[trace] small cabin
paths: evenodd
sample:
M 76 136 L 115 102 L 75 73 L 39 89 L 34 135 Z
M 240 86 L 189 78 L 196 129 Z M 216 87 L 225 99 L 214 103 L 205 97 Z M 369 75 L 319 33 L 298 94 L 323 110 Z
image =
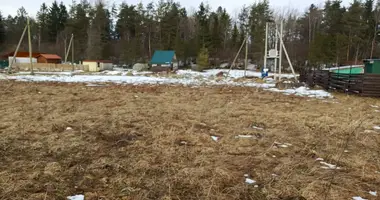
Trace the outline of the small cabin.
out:
M 82 64 L 84 65 L 88 65 L 89 67 L 89 71 L 92 72 L 97 72 L 107 70 L 112 70 L 113 68 L 113 66 L 112 61 L 108 60 L 84 60 Z
M 175 53 L 175 51 L 169 50 L 159 50 L 155 51 L 153 56 L 150 62 L 153 71 L 161 71 L 170 70 L 178 67 L 177 59 Z M 157 70 L 160 69 L 162 70 Z
M 39 54 L 37 57 L 36 55 L 37 63 L 51 63 L 58 64 L 62 62 L 62 58 L 59 56 L 55 54 Z

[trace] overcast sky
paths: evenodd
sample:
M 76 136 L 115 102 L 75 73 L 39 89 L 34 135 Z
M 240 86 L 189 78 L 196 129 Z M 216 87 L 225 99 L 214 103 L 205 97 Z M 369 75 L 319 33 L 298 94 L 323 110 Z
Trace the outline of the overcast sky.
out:
M 23 6 L 30 15 L 35 16 L 41 4 L 44 2 L 49 6 L 55 0 L 0 0 L 0 10 L 3 16 L 11 15 L 15 15 L 17 13 L 17 9 Z M 323 5 L 324 0 L 269 0 L 270 4 L 272 8 L 280 9 L 285 8 L 295 8 L 300 11 L 304 11 L 311 3 L 318 5 Z M 256 0 L 208 0 L 202 2 L 208 2 L 213 10 L 220 6 L 226 8 L 229 13 L 234 17 L 235 17 L 242 6 L 252 4 Z M 188 9 L 188 11 L 195 10 L 202 1 L 203 0 L 176 0 Z M 109 0 L 105 0 L 108 4 L 125 2 L 129 4 L 136 4 L 142 1 L 145 5 L 152 0 L 115 0 L 113 1 Z M 61 0 L 67 5 L 71 4 L 72 0 Z M 344 5 L 348 5 L 352 0 L 343 0 Z M 91 2 L 95 2 L 95 0 L 88 0 Z M 60 0 L 57 1 L 60 2 Z M 76 1 L 79 2 L 79 0 Z

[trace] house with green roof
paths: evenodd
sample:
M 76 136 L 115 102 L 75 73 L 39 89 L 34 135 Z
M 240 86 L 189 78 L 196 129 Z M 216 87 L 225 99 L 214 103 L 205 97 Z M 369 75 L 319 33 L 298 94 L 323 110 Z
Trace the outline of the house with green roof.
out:
M 157 67 L 168 67 L 172 69 L 173 67 L 177 67 L 178 65 L 175 53 L 175 51 L 169 50 L 156 50 L 150 62 L 152 68 Z

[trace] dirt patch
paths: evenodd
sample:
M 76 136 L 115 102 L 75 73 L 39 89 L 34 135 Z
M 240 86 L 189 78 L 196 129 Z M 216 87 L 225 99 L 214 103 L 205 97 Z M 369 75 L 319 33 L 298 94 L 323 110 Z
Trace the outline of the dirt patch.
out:
M 371 199 L 367 191 L 375 191 L 380 183 L 380 169 L 379 148 L 380 134 L 364 132 L 380 122 L 380 116 L 370 105 L 380 105 L 380 100 L 336 94 L 337 99 L 328 101 L 298 97 L 260 91 L 254 88 L 230 87 L 137 86 L 109 85 L 105 87 L 88 87 L 84 84 L 42 83 L 29 83 L 0 81 L 0 137 L 0 199 L 44 199 L 61 200 L 70 195 L 83 194 L 89 199 L 271 199 L 349 199 L 353 196 L 362 196 Z M 317 158 L 323 158 L 325 162 L 340 166 L 340 170 L 323 169 Z M 245 173 L 257 183 L 245 184 Z M 218 136 L 218 140 L 214 141 L 211 136 Z

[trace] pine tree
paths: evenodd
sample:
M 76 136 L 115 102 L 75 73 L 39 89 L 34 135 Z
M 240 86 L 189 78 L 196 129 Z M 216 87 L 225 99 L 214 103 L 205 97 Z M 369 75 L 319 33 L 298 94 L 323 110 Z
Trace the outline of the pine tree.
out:
M 38 32 L 38 50 L 41 51 L 41 43 L 43 43 L 47 41 L 49 36 L 49 33 L 47 28 L 48 24 L 48 8 L 45 3 L 43 3 L 40 8 L 39 12 L 37 14 Z
M 91 26 L 89 30 L 88 37 L 88 42 L 87 55 L 89 59 L 110 59 L 110 55 L 109 42 L 111 38 L 110 26 L 110 22 L 111 22 L 109 13 L 107 9 L 106 10 L 104 6 L 101 2 L 96 5 L 94 12 L 94 17 L 91 22 Z
M 239 44 L 238 43 L 238 35 L 239 33 L 236 22 L 235 22 L 233 27 L 231 39 L 231 46 L 234 48 L 238 48 Z
M 1 13 L 0 11 L 0 48 L 6 39 L 6 33 L 4 21 L 3 17 Z
M 198 71 L 202 71 L 206 68 L 208 67 L 208 62 L 209 58 L 208 49 L 206 48 L 201 48 L 198 54 L 197 61 L 197 69 Z
M 198 48 L 207 48 L 210 46 L 210 42 L 209 23 L 209 9 L 207 5 L 205 6 L 202 1 L 199 7 L 199 9 L 196 14 L 196 17 L 198 25 L 197 36 L 198 34 Z
M 59 21 L 60 9 L 58 3 L 55 1 L 54 1 L 49 9 L 48 16 L 47 25 L 49 32 L 49 41 L 52 42 L 56 42 L 58 33 L 60 30 L 60 19 Z

